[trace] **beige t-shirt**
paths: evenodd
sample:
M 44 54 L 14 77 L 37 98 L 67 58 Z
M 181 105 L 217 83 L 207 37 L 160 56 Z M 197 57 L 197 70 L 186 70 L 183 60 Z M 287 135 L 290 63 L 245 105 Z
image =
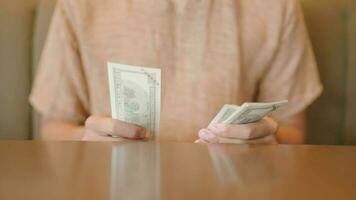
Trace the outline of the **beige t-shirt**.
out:
M 76 122 L 82 124 L 90 114 L 111 114 L 108 85 L 107 68 L 107 61 L 131 65 L 162 68 L 162 94 L 160 140 L 188 142 L 196 139 L 198 130 L 207 126 L 214 116 L 224 104 L 240 104 L 244 102 L 264 102 L 287 99 L 290 101 L 289 106 L 274 114 L 275 119 L 279 121 L 285 120 L 302 111 L 320 94 L 322 90 L 313 54 L 299 5 L 293 0 L 157 0 L 153 1 L 143 0 L 59 0 L 55 11 L 33 90 L 30 99 L 33 106 L 45 117 Z

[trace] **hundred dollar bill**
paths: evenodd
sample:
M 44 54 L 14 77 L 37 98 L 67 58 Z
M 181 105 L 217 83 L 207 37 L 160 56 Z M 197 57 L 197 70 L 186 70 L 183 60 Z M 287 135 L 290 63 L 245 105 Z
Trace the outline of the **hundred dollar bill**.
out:
M 243 124 L 256 122 L 260 120 L 264 117 L 268 115 L 276 110 L 281 107 L 287 105 L 288 101 L 289 100 L 284 100 L 282 101 L 266 103 L 244 103 L 244 104 L 240 106 L 230 105 L 225 105 L 216 116 L 212 121 L 211 124 L 214 123 L 238 124 Z
M 225 104 L 218 113 L 210 123 L 210 124 L 217 123 L 222 123 L 226 120 L 233 114 L 234 114 L 237 109 L 239 109 L 239 106 L 229 104 Z
M 112 117 L 119 120 L 145 127 L 150 134 L 150 139 L 158 138 L 159 130 L 161 95 L 161 73 L 160 69 L 134 66 L 108 62 L 108 71 L 110 94 Z

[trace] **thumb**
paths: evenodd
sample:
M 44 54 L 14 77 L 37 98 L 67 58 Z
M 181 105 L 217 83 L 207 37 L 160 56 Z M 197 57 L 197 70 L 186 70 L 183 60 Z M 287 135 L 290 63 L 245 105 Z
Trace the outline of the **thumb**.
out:
M 107 134 L 113 136 L 118 136 L 131 139 L 142 139 L 146 137 L 146 133 L 145 129 L 141 126 L 140 126 L 117 120 L 105 115 L 93 115 L 88 118 L 85 123 L 85 127 L 90 130 L 101 133 L 102 134 Z

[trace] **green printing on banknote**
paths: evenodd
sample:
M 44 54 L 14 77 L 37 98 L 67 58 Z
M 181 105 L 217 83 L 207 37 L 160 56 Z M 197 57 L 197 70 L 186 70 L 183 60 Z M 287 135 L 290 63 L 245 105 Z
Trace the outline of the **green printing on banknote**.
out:
M 151 134 L 152 139 L 158 136 L 159 130 L 160 108 L 160 102 L 161 80 L 160 69 L 125 65 L 116 63 L 108 63 L 108 69 L 110 93 L 112 112 L 112 117 L 126 122 L 139 125 L 145 127 Z
M 230 105 L 225 105 L 220 111 L 217 115 L 212 121 L 211 124 L 214 123 L 238 124 L 243 124 L 256 122 L 260 120 L 264 117 L 270 114 L 281 107 L 287 105 L 288 101 L 289 100 L 284 100 L 282 101 L 273 102 L 267 103 L 244 103 L 244 104 L 240 106 Z

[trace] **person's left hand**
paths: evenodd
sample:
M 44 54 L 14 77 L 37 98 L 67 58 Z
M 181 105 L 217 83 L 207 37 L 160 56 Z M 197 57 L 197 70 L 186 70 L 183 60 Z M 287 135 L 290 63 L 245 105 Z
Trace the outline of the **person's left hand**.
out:
M 278 128 L 278 124 L 270 117 L 266 117 L 261 120 L 257 122 L 253 123 L 245 124 L 212 124 L 208 128 L 199 130 L 199 139 L 195 143 L 222 143 L 245 144 L 254 144 L 258 143 L 275 144 L 277 143 L 275 136 Z

